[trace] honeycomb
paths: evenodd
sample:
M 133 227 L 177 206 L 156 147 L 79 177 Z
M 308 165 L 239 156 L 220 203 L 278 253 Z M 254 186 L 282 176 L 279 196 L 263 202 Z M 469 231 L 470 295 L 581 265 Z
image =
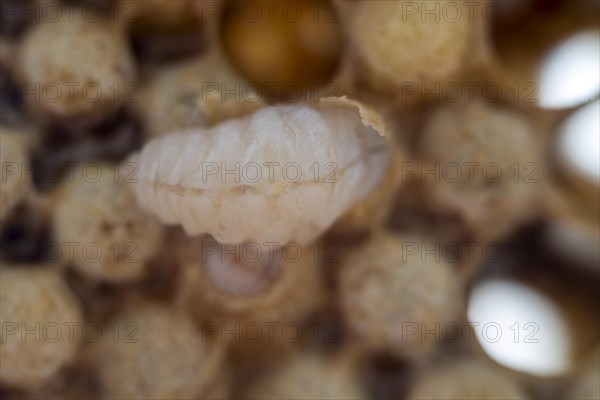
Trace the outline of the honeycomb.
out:
M 338 0 L 6 0 L 0 6 L 0 272 L 1 290 L 0 397 L 8 399 L 210 398 L 395 399 L 600 398 L 598 381 L 600 241 L 600 5 L 597 1 L 489 0 L 464 1 Z

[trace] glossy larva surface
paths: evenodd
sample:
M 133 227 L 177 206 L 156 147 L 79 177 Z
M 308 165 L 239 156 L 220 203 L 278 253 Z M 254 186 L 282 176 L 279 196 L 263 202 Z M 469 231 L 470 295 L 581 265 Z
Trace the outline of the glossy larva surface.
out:
M 139 163 L 139 179 L 136 188 L 138 202 L 166 223 L 182 225 L 189 234 L 211 233 L 219 242 L 232 243 L 248 241 L 305 244 L 323 232 L 343 213 L 370 193 L 385 173 L 389 158 L 380 118 L 356 103 L 342 98 L 315 106 L 277 106 L 266 108 L 244 118 L 227 121 L 210 129 L 188 130 L 150 141 L 134 160 Z

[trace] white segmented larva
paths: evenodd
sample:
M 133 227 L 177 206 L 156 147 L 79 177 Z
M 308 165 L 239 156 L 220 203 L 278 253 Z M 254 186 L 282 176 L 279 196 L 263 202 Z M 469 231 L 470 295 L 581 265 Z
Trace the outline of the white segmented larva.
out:
M 159 217 L 166 224 L 180 223 L 190 235 L 209 233 L 222 243 L 240 243 L 246 241 L 284 244 L 290 242 L 306 244 L 325 231 L 336 219 L 353 205 L 368 195 L 384 176 L 389 160 L 389 153 L 380 116 L 358 103 L 342 97 L 326 99 L 314 107 L 297 105 L 284 105 L 265 108 L 247 117 L 227 121 L 210 129 L 189 130 L 149 141 L 139 156 L 139 178 L 136 188 L 137 198 L 142 206 Z

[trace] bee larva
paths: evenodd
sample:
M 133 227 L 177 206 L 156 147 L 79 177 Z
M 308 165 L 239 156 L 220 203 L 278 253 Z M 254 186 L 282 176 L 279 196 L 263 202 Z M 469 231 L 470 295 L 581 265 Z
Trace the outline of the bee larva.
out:
M 168 224 L 181 224 L 190 236 L 209 232 L 221 243 L 240 243 L 246 241 L 283 244 L 291 242 L 305 245 L 322 233 L 342 214 L 372 191 L 385 174 L 390 159 L 381 116 L 356 102 L 343 97 L 325 99 L 315 106 L 287 105 L 268 107 L 244 118 L 229 120 L 209 129 L 189 130 L 147 142 L 139 157 L 139 178 L 136 185 L 137 198 L 142 206 Z

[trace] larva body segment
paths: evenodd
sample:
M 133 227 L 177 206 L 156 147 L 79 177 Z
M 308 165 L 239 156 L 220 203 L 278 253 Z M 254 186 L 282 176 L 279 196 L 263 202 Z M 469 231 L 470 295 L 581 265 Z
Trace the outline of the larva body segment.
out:
M 140 177 L 136 190 L 139 203 L 167 224 L 180 223 L 190 235 L 209 233 L 222 243 L 237 243 L 247 241 L 306 244 L 327 229 L 337 218 L 354 204 L 368 195 L 385 174 L 389 159 L 385 139 L 377 133 L 384 131 L 379 117 L 355 102 L 341 98 L 316 106 L 278 106 L 266 108 L 244 118 L 227 121 L 210 129 L 191 130 L 150 141 L 139 156 Z

